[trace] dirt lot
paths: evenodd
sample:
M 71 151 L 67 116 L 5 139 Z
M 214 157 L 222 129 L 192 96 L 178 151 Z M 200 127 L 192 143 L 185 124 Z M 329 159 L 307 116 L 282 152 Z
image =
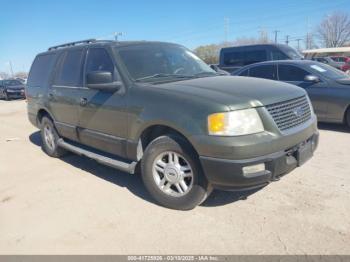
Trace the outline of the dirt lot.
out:
M 40 139 L 38 131 L 26 119 L 26 101 L 0 101 L 0 254 L 35 254 L 39 253 L 74 254 L 253 254 L 350 254 L 350 133 L 345 128 L 335 125 L 322 125 L 320 145 L 315 157 L 304 166 L 284 177 L 281 181 L 271 184 L 262 190 L 246 193 L 216 192 L 201 206 L 191 211 L 183 212 L 166 209 L 154 204 L 144 189 L 139 176 L 122 173 L 85 158 L 73 155 L 60 159 L 51 158 L 44 154 L 40 147 Z

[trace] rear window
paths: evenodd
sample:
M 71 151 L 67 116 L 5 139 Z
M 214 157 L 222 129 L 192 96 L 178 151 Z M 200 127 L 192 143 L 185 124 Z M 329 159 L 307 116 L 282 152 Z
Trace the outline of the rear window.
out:
M 262 66 L 258 66 L 250 68 L 249 73 L 250 76 L 253 77 L 262 78 L 266 79 L 277 80 L 277 69 L 276 65 L 260 65 Z
M 230 66 L 241 66 L 248 65 L 259 62 L 266 61 L 267 59 L 267 54 L 265 50 L 254 50 L 250 51 L 230 51 L 224 52 L 224 64 Z
M 55 85 L 68 86 L 81 86 L 82 84 L 82 68 L 83 50 L 81 49 L 77 49 L 79 50 L 74 50 L 68 51 L 60 57 L 60 65 L 57 73 L 56 74 L 54 82 Z
M 27 84 L 28 87 L 32 86 L 41 87 L 45 85 L 48 81 L 54 64 L 56 55 L 54 54 L 47 54 L 45 55 L 40 55 L 36 57 L 32 65 L 29 75 L 28 79 Z

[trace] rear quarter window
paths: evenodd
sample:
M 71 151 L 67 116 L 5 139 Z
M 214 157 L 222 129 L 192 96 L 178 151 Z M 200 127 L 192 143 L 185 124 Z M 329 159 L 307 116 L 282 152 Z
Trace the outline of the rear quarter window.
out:
M 48 83 L 51 74 L 55 61 L 56 55 L 54 54 L 48 54 L 44 55 L 38 55 L 35 59 L 31 67 L 30 72 L 28 77 L 27 86 L 30 87 L 42 87 Z

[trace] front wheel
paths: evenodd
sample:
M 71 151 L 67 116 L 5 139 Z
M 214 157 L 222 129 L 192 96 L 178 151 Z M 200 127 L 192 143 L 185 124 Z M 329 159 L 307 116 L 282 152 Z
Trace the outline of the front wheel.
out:
M 8 94 L 5 90 L 4 93 L 4 99 L 7 101 L 11 100 L 10 99 Z
M 203 173 L 197 157 L 195 153 L 188 143 L 178 136 L 173 136 L 169 135 L 160 137 L 151 142 L 147 148 L 144 154 L 141 165 L 142 173 L 142 178 L 146 188 L 156 201 L 163 206 L 174 209 L 183 210 L 189 210 L 194 208 L 206 199 L 211 192 L 211 188 Z

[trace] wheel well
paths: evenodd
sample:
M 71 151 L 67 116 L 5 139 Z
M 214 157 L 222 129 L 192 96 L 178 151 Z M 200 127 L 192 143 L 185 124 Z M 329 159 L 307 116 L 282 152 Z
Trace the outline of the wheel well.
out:
M 197 152 L 189 140 L 182 134 L 176 130 L 170 127 L 161 125 L 155 125 L 149 127 L 143 131 L 140 137 L 140 139 L 143 151 L 144 151 L 147 146 L 155 139 L 158 137 L 165 135 L 175 135 L 179 137 L 185 141 L 197 155 L 198 156 Z
M 48 116 L 51 120 L 50 114 L 44 109 L 40 109 L 37 114 L 37 123 L 40 124 L 42 120 L 43 117 L 46 116 Z

